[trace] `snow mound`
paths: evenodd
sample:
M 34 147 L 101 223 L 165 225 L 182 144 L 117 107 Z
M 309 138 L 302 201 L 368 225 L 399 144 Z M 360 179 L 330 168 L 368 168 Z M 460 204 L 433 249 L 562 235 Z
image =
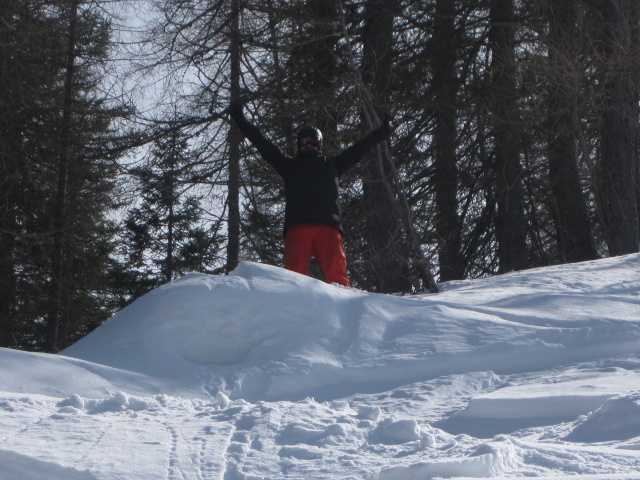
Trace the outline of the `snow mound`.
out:
M 509 386 L 471 398 L 465 408 L 437 425 L 451 433 L 464 433 L 484 437 L 511 432 L 516 428 L 529 428 L 534 426 L 549 425 L 561 422 L 572 421 L 580 416 L 586 415 L 603 405 L 607 405 L 610 398 L 636 391 L 640 386 L 640 374 L 622 369 L 604 369 L 604 371 L 581 371 L 569 370 L 562 375 L 557 375 L 551 382 L 529 385 Z M 640 431 L 638 422 L 627 422 L 627 425 L 635 425 L 636 431 Z M 609 428 L 617 423 L 606 420 L 602 423 L 610 423 Z M 595 430 L 602 432 L 599 425 Z
M 231 276 L 187 275 L 144 296 L 59 356 L 0 349 L 0 479 L 5 480 L 155 480 L 164 478 L 223 479 L 320 479 L 421 480 L 436 478 L 538 478 L 542 480 L 638 480 L 640 469 L 640 254 L 520 272 L 478 280 L 446 283 L 438 295 L 389 296 L 336 287 L 274 267 L 243 262 Z
M 9 451 L 0 450 L 0 478 L 9 480 L 13 479 L 18 480 L 58 480 L 62 479 L 69 480 L 99 480 L 94 475 L 87 471 L 80 471 L 48 462 L 41 461 L 34 458 Z
M 117 314 L 91 334 L 64 351 L 63 354 L 123 369 L 152 375 L 167 376 L 178 375 L 199 366 L 222 366 L 260 363 L 278 359 L 304 344 L 324 339 L 336 338 L 342 327 L 339 316 L 331 299 L 331 294 L 336 295 L 335 288 L 299 275 L 292 275 L 283 270 L 256 264 L 243 263 L 231 276 L 210 276 L 202 274 L 189 274 L 144 296 Z M 345 297 L 357 295 L 349 290 L 340 294 Z
M 601 442 L 613 440 L 627 440 L 639 436 L 640 432 L 640 392 L 634 394 L 619 396 L 609 399 L 593 412 L 567 436 L 568 440 L 579 442 Z
M 401 384 L 472 371 L 491 371 L 497 374 L 508 374 L 614 355 L 640 351 L 640 328 L 636 321 L 639 306 L 610 285 L 594 276 L 588 267 L 574 271 L 570 268 L 523 272 L 478 282 L 465 294 L 468 282 L 451 283 L 442 294 L 401 297 L 375 294 L 334 286 L 277 267 L 244 262 L 229 276 L 189 274 L 142 297 L 79 342 L 64 351 L 64 355 L 126 371 L 168 379 L 215 397 L 220 392 L 232 398 L 259 399 L 299 399 L 309 395 L 326 400 L 358 392 L 383 391 Z M 589 296 L 598 295 L 599 319 L 589 312 Z M 629 271 L 629 263 L 638 263 L 638 257 L 608 263 Z M 539 288 L 547 276 L 552 289 Z M 514 287 L 509 290 L 502 285 L 509 278 Z M 584 292 L 579 305 L 575 302 L 580 289 Z

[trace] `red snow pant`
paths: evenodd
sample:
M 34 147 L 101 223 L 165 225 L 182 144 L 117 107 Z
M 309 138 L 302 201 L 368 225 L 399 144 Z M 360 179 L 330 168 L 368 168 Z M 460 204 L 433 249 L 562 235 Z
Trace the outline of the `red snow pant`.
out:
M 317 259 L 323 271 L 327 283 L 337 283 L 348 287 L 352 286 L 346 273 L 346 257 L 341 232 L 336 228 L 327 225 L 315 224 L 298 224 L 288 228 L 286 232 L 284 255 L 285 268 L 305 275 L 309 275 L 309 262 L 313 256 Z

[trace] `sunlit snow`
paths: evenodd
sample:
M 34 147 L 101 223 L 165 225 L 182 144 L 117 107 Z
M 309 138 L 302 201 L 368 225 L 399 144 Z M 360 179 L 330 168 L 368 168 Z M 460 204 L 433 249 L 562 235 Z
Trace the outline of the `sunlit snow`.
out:
M 379 295 L 331 285 L 272 266 L 244 262 L 229 276 L 189 274 L 144 296 L 58 356 L 0 349 L 0 480 L 238 480 L 305 479 L 422 480 L 444 478 L 640 479 L 640 254 L 595 261 L 524 271 L 482 279 L 441 284 L 441 293 L 410 296 Z

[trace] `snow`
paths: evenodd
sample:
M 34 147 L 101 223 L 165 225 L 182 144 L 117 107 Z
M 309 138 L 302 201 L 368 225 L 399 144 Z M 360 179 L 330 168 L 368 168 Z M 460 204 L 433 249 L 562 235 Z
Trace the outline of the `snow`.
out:
M 140 298 L 79 342 L 57 355 L 0 349 L 0 480 L 242 480 L 305 479 L 422 480 L 439 478 L 640 479 L 640 254 L 537 269 L 476 280 L 442 283 L 441 293 L 410 296 L 381 295 L 331 285 L 272 266 L 243 262 L 230 276 L 187 275 Z

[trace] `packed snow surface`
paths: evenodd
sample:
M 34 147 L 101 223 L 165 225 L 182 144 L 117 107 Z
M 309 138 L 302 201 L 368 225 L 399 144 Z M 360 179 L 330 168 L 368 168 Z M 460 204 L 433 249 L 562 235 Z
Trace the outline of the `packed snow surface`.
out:
M 399 296 L 369 293 L 327 284 L 272 266 L 244 262 L 229 276 L 189 274 L 142 297 L 58 356 L 0 349 L 0 480 L 238 480 L 305 479 L 422 480 L 444 478 L 640 479 L 640 255 L 628 256 L 526 271 L 476 280 L 445 283 L 438 294 Z

